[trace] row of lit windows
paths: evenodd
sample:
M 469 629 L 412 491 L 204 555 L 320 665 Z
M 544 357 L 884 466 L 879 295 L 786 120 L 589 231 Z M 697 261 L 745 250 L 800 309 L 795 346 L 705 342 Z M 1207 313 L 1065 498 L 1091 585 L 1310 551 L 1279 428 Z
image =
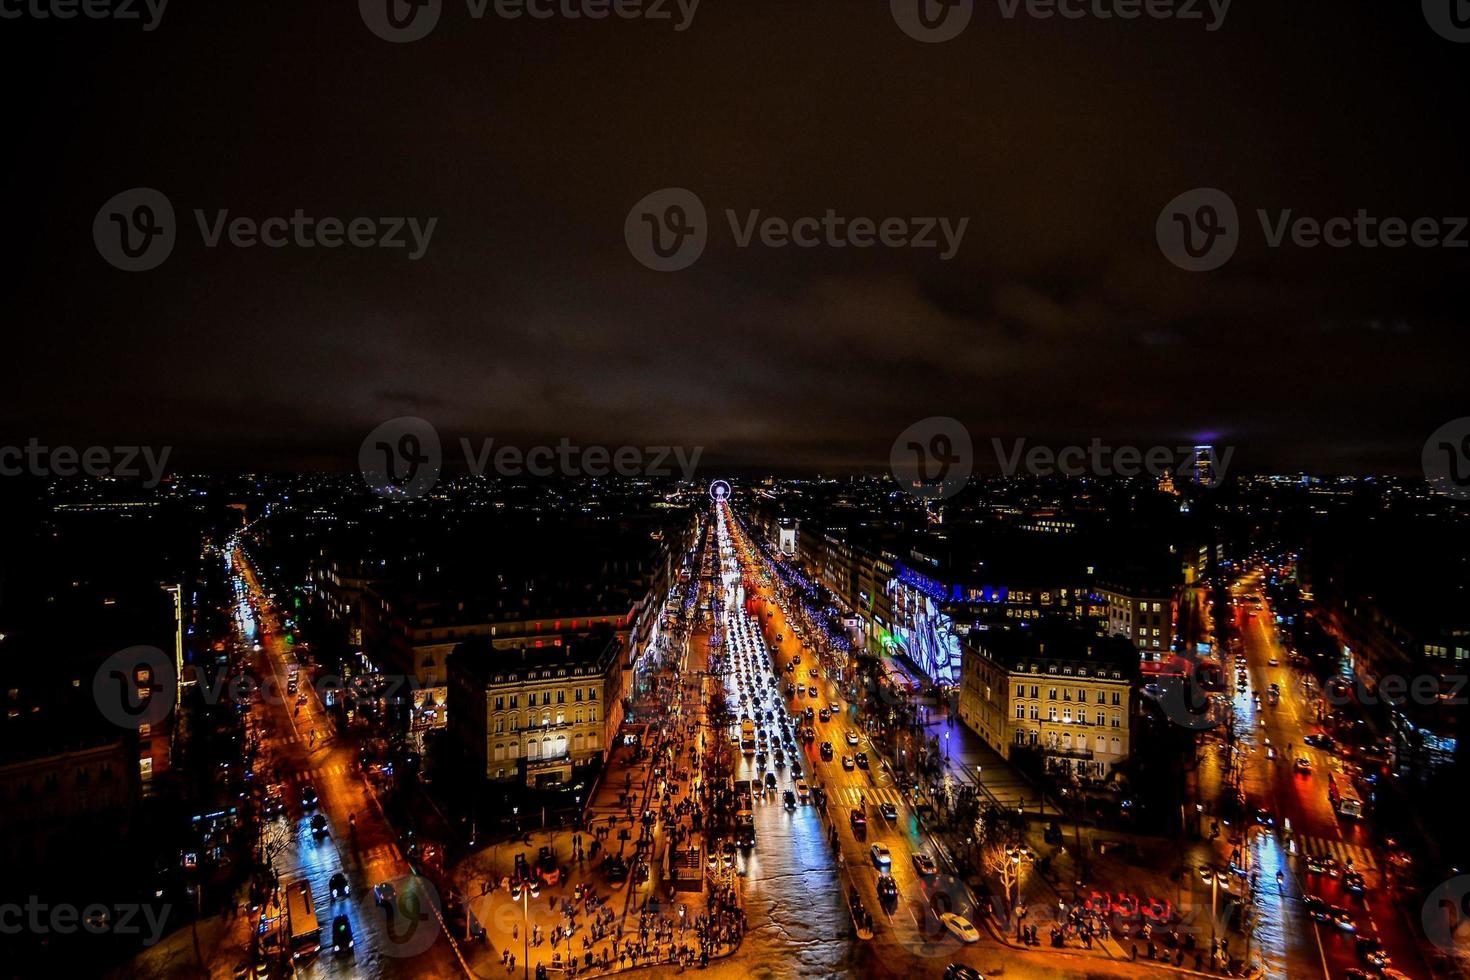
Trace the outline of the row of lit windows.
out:
M 568 749 L 568 741 L 566 735 L 560 735 L 553 739 L 550 735 L 541 739 L 529 738 L 525 744 L 524 757 L 528 759 L 552 759 L 566 756 Z M 493 761 L 515 760 L 521 757 L 521 747 L 519 742 L 495 743 L 493 750 Z M 585 735 L 578 733 L 570 743 L 572 751 L 577 752 L 596 750 L 600 748 L 600 734 L 593 732 Z
M 1072 749 L 1074 745 L 1070 733 L 1057 733 L 1048 733 L 1046 744 L 1049 749 Z M 1018 729 L 1015 733 L 1014 740 L 1017 745 L 1037 746 L 1040 741 L 1040 732 L 1033 730 L 1029 731 Z M 1097 735 L 1093 743 L 1095 753 L 1107 753 L 1109 743 L 1105 736 Z M 1114 735 L 1111 739 L 1111 754 L 1122 755 L 1122 739 Z M 1085 750 L 1087 747 L 1086 736 L 1078 735 L 1075 748 Z
M 1089 722 L 1087 708 L 1079 706 L 1076 710 L 1075 723 L 1084 725 L 1091 724 L 1102 725 L 1110 721 L 1112 728 L 1122 728 L 1122 714 L 1115 712 L 1106 717 L 1103 711 L 1097 711 L 1095 722 Z M 1074 723 L 1073 709 L 1069 707 L 1062 707 L 1059 718 L 1057 706 L 1048 706 L 1045 720 L 1069 724 Z M 1026 720 L 1029 714 L 1029 720 L 1036 721 L 1041 720 L 1040 707 L 1036 704 L 1027 705 L 1017 704 L 1015 708 L 1015 716 L 1017 720 Z
M 1071 697 L 1072 692 L 1067 688 L 1060 691 L 1062 701 L 1067 702 L 1074 701 L 1084 703 L 1088 700 L 1086 689 L 1077 689 L 1075 698 Z M 1015 698 L 1027 698 L 1027 685 L 1017 683 L 1015 690 Z M 1047 689 L 1047 701 L 1058 701 L 1059 688 L 1053 687 Z M 1103 690 L 1096 690 L 1096 703 L 1100 705 L 1108 703 L 1106 699 L 1107 692 Z M 1121 692 L 1115 690 L 1111 692 L 1111 704 L 1118 707 L 1121 703 Z M 1038 685 L 1031 685 L 1029 689 L 1029 698 L 1038 699 L 1040 695 L 1040 689 Z
M 578 724 L 598 722 L 598 710 L 596 706 L 591 706 L 584 717 L 584 712 L 580 707 L 575 711 L 573 723 Z M 497 714 L 493 722 L 495 734 L 499 734 L 505 731 L 507 723 L 506 717 Z M 553 713 L 544 709 L 539 716 L 539 725 L 546 726 L 553 724 Z M 558 725 L 567 724 L 567 718 L 565 709 L 558 708 L 554 716 L 554 723 Z M 510 715 L 508 720 L 509 730 L 515 732 L 521 727 L 519 715 Z M 538 720 L 534 711 L 528 711 L 524 727 L 533 728 L 537 726 Z
M 1443 659 L 1449 658 L 1450 650 L 1446 646 L 1426 644 L 1425 649 L 1426 656 Z M 1470 649 L 1463 647 L 1455 647 L 1453 651 L 1453 660 L 1460 661 L 1470 659 Z
M 495 696 L 494 701 L 494 710 L 499 711 L 506 710 L 507 696 Z M 552 704 L 552 691 L 540 691 L 540 704 L 546 706 Z M 555 704 L 562 705 L 566 703 L 566 689 L 555 691 Z M 509 709 L 516 710 L 519 706 L 520 695 L 514 694 L 508 696 Z M 585 692 L 585 700 L 594 702 L 598 700 L 596 688 L 587 688 Z M 584 688 L 575 688 L 573 692 L 574 703 L 580 703 L 584 701 Z M 527 706 L 534 706 L 537 702 L 537 693 L 533 692 L 527 695 Z

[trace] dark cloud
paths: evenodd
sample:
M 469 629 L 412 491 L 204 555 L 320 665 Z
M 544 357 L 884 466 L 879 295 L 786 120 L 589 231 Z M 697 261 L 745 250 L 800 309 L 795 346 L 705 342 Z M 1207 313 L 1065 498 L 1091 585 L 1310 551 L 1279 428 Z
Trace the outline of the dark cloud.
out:
M 690 30 L 637 22 L 473 21 L 451 0 L 439 27 L 424 42 L 389 46 L 364 29 L 351 4 L 178 7 L 148 35 L 100 24 L 19 23 L 6 30 L 5 77 L 17 94 L 6 183 L 14 220 L 7 305 L 15 370 L 0 405 L 5 430 L 58 438 L 154 438 L 219 463 L 352 462 L 360 436 L 385 417 L 419 413 L 449 434 L 705 445 L 715 459 L 814 466 L 882 465 L 894 434 L 926 414 L 955 415 L 977 435 L 1149 440 L 1228 432 L 1249 465 L 1413 469 L 1423 437 L 1462 406 L 1464 251 L 1267 249 L 1255 209 L 1304 214 L 1470 214 L 1459 149 L 1467 57 L 1426 29 L 1415 4 L 1392 10 L 1319 2 L 1234 8 L 1219 32 L 1174 22 L 1008 21 L 983 2 L 965 36 L 940 46 L 908 41 L 878 4 L 703 3 Z M 314 216 L 410 215 L 440 219 L 426 256 L 411 263 L 401 251 L 202 248 L 191 209 L 263 217 L 302 208 Z M 969 218 L 963 247 L 951 262 L 920 251 L 736 248 L 723 211 L 795 218 L 831 209 L 845 216 Z M 186 225 L 174 254 L 153 273 L 122 274 L 102 263 L 88 236 L 94 211 L 114 192 L 137 184 L 165 190 Z M 1152 238 L 1163 203 L 1196 185 L 1226 188 L 1246 221 L 1245 242 L 1223 270 L 1189 275 L 1165 262 Z M 711 213 L 711 244 L 695 267 L 674 275 L 646 271 L 625 251 L 621 227 L 631 204 L 664 185 L 694 189 Z

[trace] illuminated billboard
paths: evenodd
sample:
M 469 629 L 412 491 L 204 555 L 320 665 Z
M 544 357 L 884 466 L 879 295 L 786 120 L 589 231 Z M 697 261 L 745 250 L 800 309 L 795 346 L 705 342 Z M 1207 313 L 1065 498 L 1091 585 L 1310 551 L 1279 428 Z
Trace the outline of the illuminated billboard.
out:
M 952 618 L 942 610 L 940 604 L 946 597 L 947 590 L 940 584 L 902 565 L 895 568 L 897 576 L 887 583 L 885 590 L 891 605 L 893 620 L 889 636 L 893 652 L 902 654 L 931 681 L 942 686 L 959 685 L 961 670 L 961 637 L 956 633 Z

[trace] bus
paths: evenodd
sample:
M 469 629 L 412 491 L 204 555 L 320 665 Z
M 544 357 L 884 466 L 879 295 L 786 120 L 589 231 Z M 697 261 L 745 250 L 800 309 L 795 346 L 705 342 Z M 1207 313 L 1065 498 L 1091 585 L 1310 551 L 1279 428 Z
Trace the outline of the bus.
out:
M 313 901 L 309 883 L 305 881 L 296 881 L 289 886 L 287 906 L 291 953 L 294 961 L 314 955 L 320 949 L 320 927 Z
M 1328 774 L 1328 787 L 1329 799 L 1335 812 L 1341 817 L 1351 819 L 1361 819 L 1363 815 L 1363 808 L 1361 800 L 1353 791 L 1350 785 L 1345 789 L 1340 787 L 1334 774 Z

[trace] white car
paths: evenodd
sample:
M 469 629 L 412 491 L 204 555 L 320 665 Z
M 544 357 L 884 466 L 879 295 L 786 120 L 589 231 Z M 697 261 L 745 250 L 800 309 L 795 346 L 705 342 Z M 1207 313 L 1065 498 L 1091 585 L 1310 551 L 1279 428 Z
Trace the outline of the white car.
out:
M 848 731 L 845 736 L 847 744 L 851 746 L 855 746 L 859 744 L 859 737 L 854 731 Z
M 870 847 L 870 855 L 875 866 L 881 869 L 886 869 L 891 867 L 891 855 L 888 849 L 883 844 L 875 843 Z
M 973 943 L 979 940 L 978 932 L 972 923 L 964 917 L 951 912 L 945 912 L 940 917 L 944 927 L 964 943 Z

